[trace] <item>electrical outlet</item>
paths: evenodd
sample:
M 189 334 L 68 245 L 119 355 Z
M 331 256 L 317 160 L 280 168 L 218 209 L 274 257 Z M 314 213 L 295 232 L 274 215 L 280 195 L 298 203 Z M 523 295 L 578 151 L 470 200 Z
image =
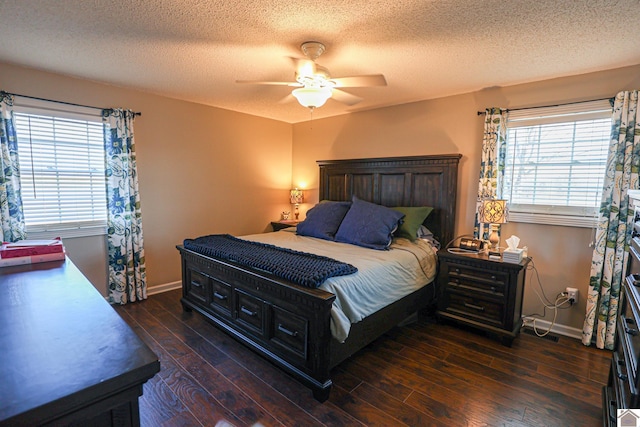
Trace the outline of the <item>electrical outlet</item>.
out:
M 578 300 L 578 289 L 569 287 L 567 287 L 565 291 L 567 298 L 568 298 L 571 305 L 576 304 Z

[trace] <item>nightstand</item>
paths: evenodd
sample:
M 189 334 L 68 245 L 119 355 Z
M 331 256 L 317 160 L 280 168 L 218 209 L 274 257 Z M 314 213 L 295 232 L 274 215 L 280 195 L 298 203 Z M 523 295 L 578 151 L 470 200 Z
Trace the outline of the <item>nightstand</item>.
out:
M 297 224 L 301 222 L 302 221 L 296 220 L 281 220 L 279 221 L 272 221 L 271 224 L 273 231 L 278 231 L 287 228 L 296 226 Z
M 452 321 L 486 331 L 501 338 L 503 344 L 510 346 L 513 340 L 518 334 L 522 325 L 522 306 L 526 267 L 531 259 L 525 258 L 518 264 L 489 259 L 486 254 L 462 253 L 452 253 L 442 249 L 438 254 L 439 269 L 438 278 L 439 294 L 437 315 L 439 319 Z

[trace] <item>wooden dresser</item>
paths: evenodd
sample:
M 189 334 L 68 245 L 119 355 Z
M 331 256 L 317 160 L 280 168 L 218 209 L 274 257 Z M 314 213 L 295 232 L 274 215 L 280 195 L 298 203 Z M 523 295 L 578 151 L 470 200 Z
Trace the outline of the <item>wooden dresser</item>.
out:
M 640 294 L 638 286 L 634 284 L 634 275 L 629 275 L 623 282 L 623 288 L 621 293 L 618 317 L 616 325 L 616 344 L 612 359 L 611 369 L 609 375 L 608 383 L 603 390 L 604 425 L 613 427 L 617 426 L 617 409 L 640 409 L 640 396 L 639 392 L 640 380 L 638 368 L 638 362 L 640 354 Z
M 522 327 L 522 304 L 526 267 L 529 262 L 527 257 L 518 264 L 488 259 L 487 254 L 463 253 L 452 253 L 442 249 L 438 254 L 439 265 L 438 284 L 440 291 L 437 314 L 440 319 L 450 320 L 489 332 L 501 338 L 503 344 L 510 346 Z
M 624 280 L 621 288 L 616 326 L 615 346 L 607 385 L 603 389 L 602 395 L 603 401 L 603 416 L 604 426 L 617 426 L 617 409 L 640 409 L 640 374 L 638 365 L 640 357 L 640 191 L 629 190 L 629 204 L 635 208 L 635 225 L 629 251 L 629 262 Z
M 93 426 L 139 426 L 138 398 L 142 393 L 142 384 L 155 375 L 160 367 L 157 357 L 138 337 L 75 266 L 68 260 L 0 268 L 0 426 L 80 425 Z

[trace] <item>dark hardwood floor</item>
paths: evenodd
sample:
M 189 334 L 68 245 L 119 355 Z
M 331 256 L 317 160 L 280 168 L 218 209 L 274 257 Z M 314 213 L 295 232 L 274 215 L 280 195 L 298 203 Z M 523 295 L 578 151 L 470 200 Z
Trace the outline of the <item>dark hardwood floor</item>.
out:
M 144 385 L 144 394 L 140 399 L 141 426 L 312 426 L 371 425 L 394 426 L 602 426 L 601 388 L 606 382 L 612 353 L 583 346 L 579 341 L 561 336 L 557 342 L 521 333 L 510 349 L 487 337 L 449 325 L 433 323 L 428 317 L 403 328 L 397 328 L 336 368 L 333 374 L 334 384 L 329 400 L 323 404 L 314 400 L 309 390 L 205 321 L 203 317 L 195 313 L 184 313 L 180 304 L 180 290 L 154 295 L 144 302 L 115 307 L 117 311 L 160 358 L 161 372 Z

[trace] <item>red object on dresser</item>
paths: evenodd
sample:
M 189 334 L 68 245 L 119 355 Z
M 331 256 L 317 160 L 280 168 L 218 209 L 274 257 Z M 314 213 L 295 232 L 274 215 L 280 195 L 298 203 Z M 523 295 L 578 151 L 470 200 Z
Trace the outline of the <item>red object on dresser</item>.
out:
M 11 258 L 60 253 L 64 253 L 64 247 L 60 238 L 45 240 L 24 240 L 10 243 L 8 242 L 3 243 L 0 249 L 0 258 L 4 259 Z

